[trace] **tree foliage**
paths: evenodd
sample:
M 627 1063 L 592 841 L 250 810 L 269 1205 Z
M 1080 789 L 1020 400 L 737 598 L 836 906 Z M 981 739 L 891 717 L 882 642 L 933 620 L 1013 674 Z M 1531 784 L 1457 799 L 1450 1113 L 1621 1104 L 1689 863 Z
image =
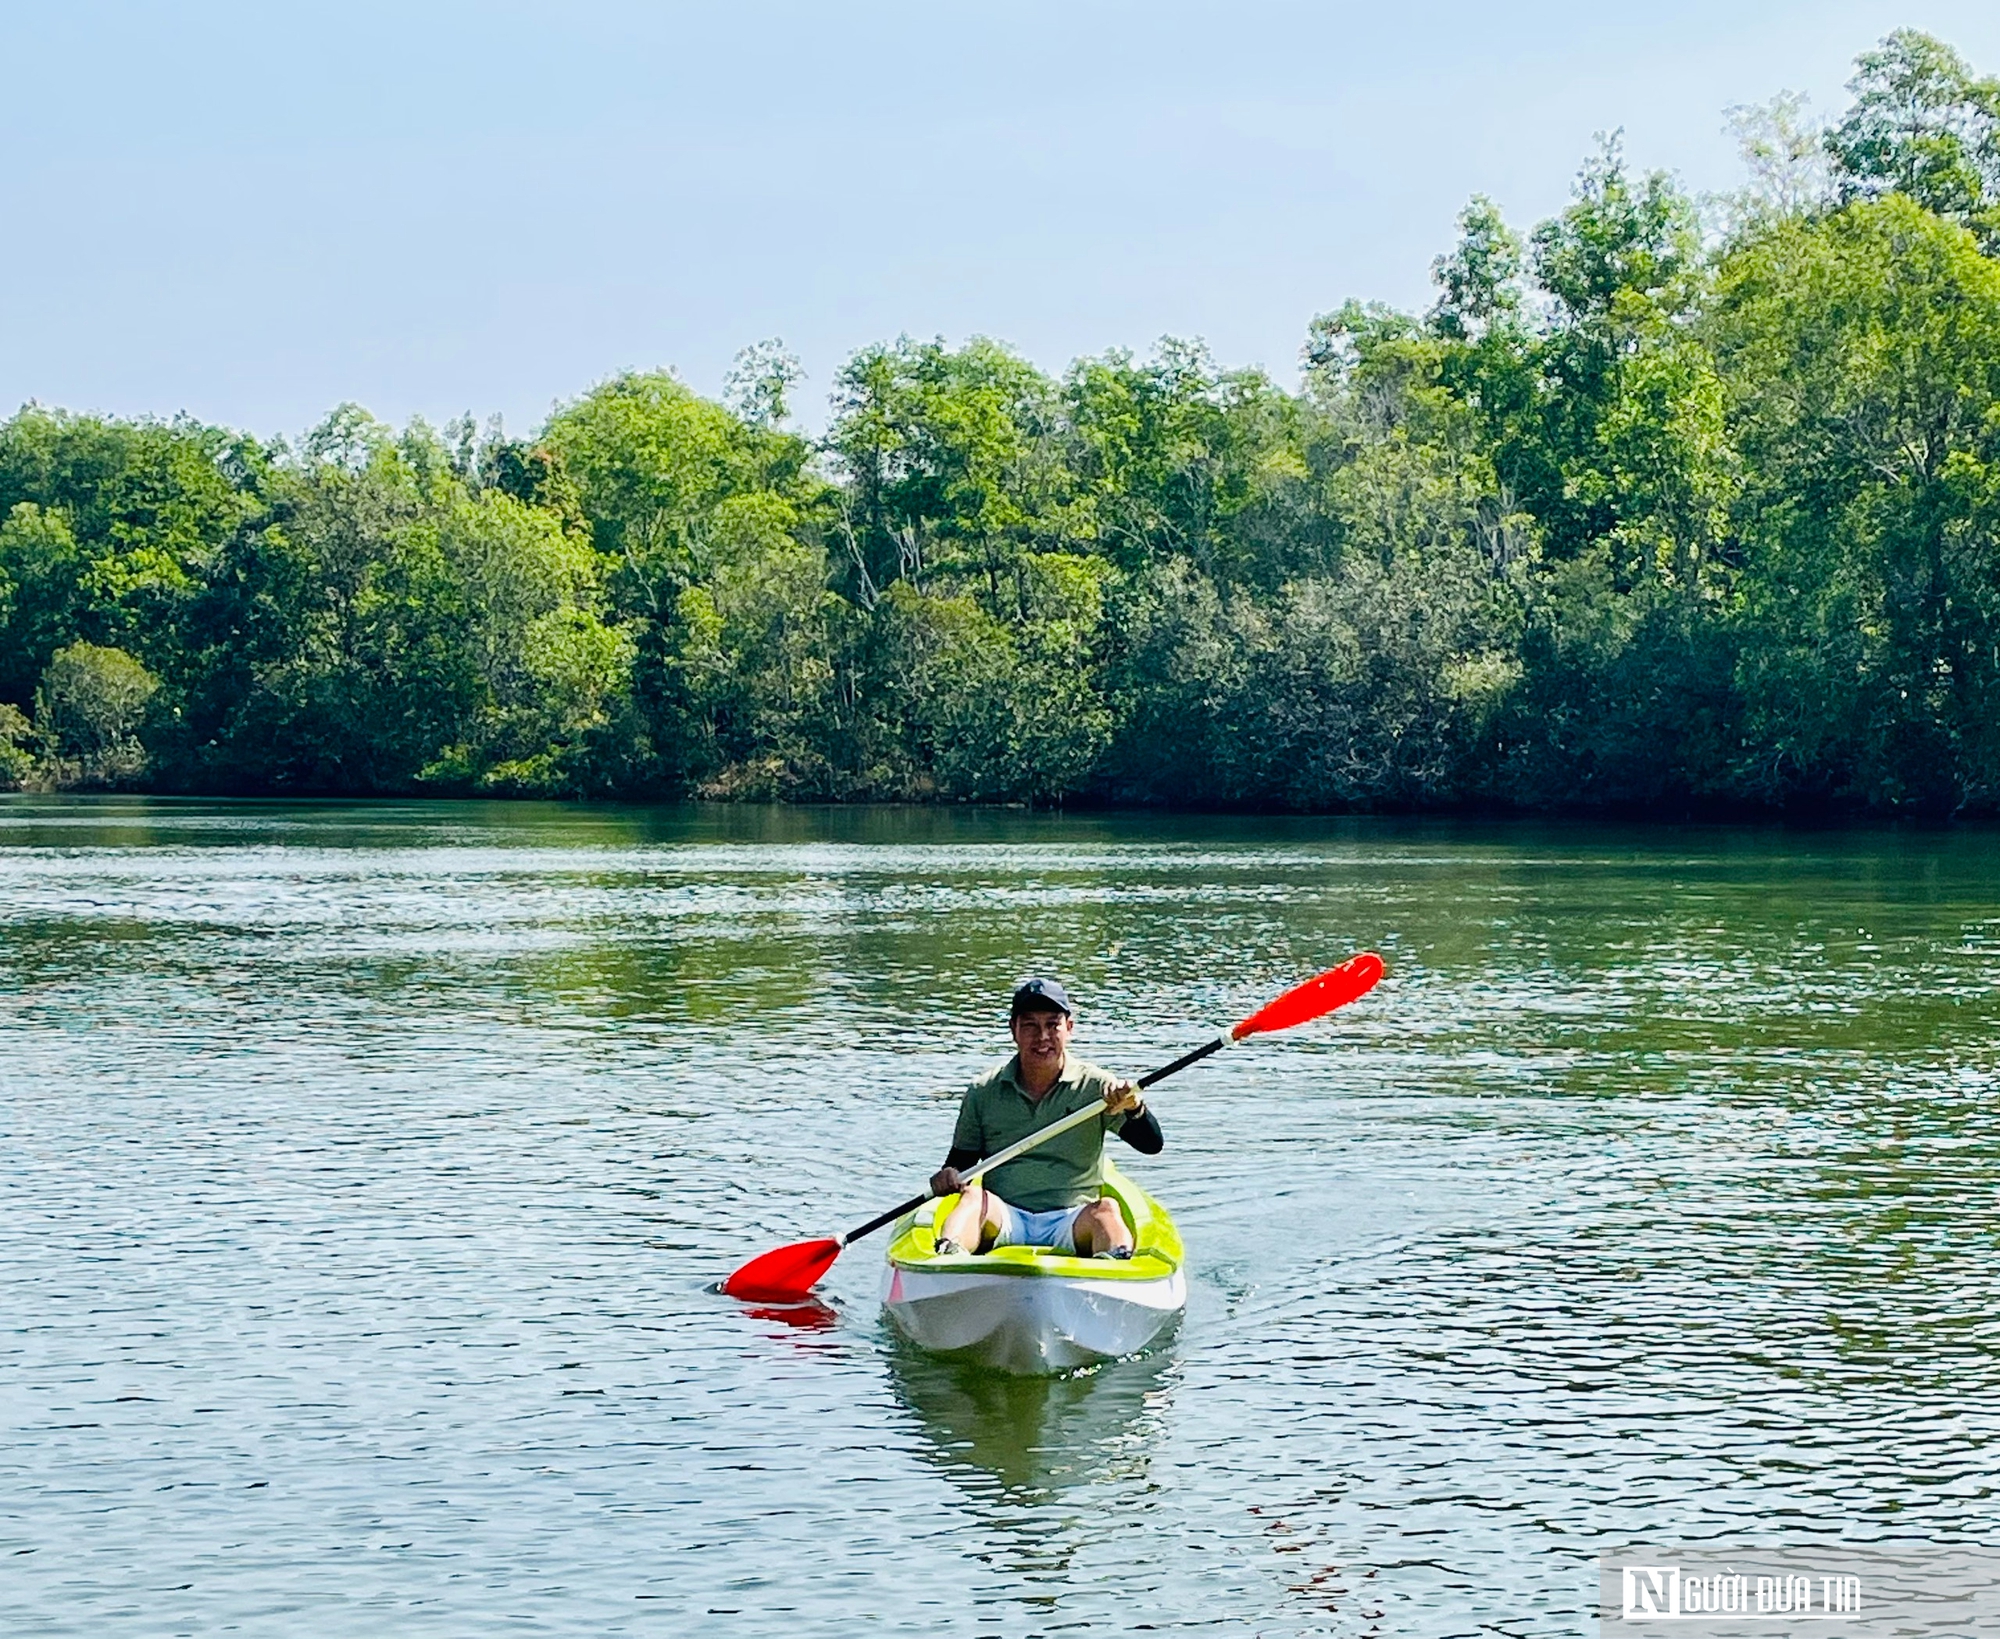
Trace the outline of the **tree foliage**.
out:
M 1907 28 L 1894 33 L 1860 59 L 1849 87 L 1856 100 L 1846 117 L 1827 134 L 1827 144 L 1840 173 L 1842 194 L 1849 199 L 1872 199 L 1899 193 L 1935 214 L 1973 230 L 1991 250 L 2000 240 L 2000 79 L 1978 76 L 1949 45 Z
M 136 733 L 148 704 L 158 690 L 158 681 L 137 659 L 121 650 L 78 641 L 55 652 L 43 674 L 35 697 L 35 720 L 50 767 L 65 771 L 69 783 L 113 783 L 143 773 L 146 759 Z
M 1903 30 L 1859 59 L 1847 110 L 1821 126 L 1792 95 L 1733 115 L 1751 173 L 1716 232 L 1670 175 L 1634 169 L 1614 135 L 1588 156 L 1560 213 L 1521 229 L 1484 197 L 1467 204 L 1422 313 L 1350 301 L 1311 321 L 1297 390 L 1183 340 L 1080 359 L 1053 375 L 999 342 L 903 338 L 859 351 L 836 375 L 824 437 L 796 430 L 797 361 L 774 339 L 741 353 L 719 404 L 664 372 L 607 379 L 518 439 L 495 423 L 391 428 L 346 404 L 292 447 L 182 421 L 121 421 L 28 407 L 0 427 L 0 782 L 131 781 L 171 790 L 1152 803 L 1280 809 L 1800 807 L 1945 814 L 2000 810 L 2000 92 L 1941 42 Z

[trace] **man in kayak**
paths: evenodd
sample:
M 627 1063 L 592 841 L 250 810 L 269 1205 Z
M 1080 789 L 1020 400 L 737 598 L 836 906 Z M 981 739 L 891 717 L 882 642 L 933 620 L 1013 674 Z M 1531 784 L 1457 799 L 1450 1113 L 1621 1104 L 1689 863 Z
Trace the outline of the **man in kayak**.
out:
M 1009 1024 L 1018 1053 L 969 1087 L 961 1104 L 949 1155 L 932 1182 L 934 1193 L 961 1195 L 936 1237 L 937 1250 L 946 1256 L 1010 1245 L 1044 1246 L 1083 1256 L 1131 1258 L 1133 1238 L 1115 1201 L 1102 1196 L 1104 1136 L 1114 1131 L 1142 1154 L 1160 1153 L 1164 1137 L 1136 1082 L 1124 1081 L 1067 1053 L 1076 1018 L 1065 988 L 1053 978 L 1028 978 L 1016 989 Z M 1098 1122 L 1086 1121 L 966 1187 L 959 1171 L 1096 1100 L 1105 1110 Z

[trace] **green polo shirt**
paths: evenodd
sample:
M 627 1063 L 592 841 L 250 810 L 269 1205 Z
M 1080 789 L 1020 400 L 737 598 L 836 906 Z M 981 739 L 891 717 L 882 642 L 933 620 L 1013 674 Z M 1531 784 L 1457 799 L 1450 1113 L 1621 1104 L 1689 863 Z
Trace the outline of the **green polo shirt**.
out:
M 1020 1064 L 1018 1054 L 973 1083 L 964 1095 L 953 1136 L 953 1147 L 987 1157 L 1104 1096 L 1121 1079 L 1089 1063 L 1067 1056 L 1059 1080 L 1038 1100 L 1031 1100 L 1019 1082 Z M 1082 1205 L 1100 1198 L 1103 1176 L 1102 1152 L 1105 1134 L 1120 1131 L 1128 1116 L 1124 1112 L 1083 1123 L 986 1175 L 983 1182 L 1020 1211 L 1038 1212 Z

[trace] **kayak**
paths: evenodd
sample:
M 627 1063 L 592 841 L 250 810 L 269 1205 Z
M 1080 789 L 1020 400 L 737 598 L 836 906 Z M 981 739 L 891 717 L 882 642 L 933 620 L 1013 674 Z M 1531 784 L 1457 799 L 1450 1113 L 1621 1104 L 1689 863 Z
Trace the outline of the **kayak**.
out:
M 1167 1209 L 1106 1162 L 1104 1193 L 1117 1200 L 1136 1241 L 1130 1260 L 1084 1258 L 1043 1248 L 1008 1247 L 977 1255 L 938 1256 L 932 1224 L 945 1220 L 957 1198 L 949 1195 L 899 1222 L 887 1253 L 883 1293 L 884 1311 L 898 1330 L 927 1351 L 968 1357 L 999 1370 L 1026 1375 L 1061 1371 L 1139 1352 L 1181 1315 L 1187 1299 L 1181 1240 Z

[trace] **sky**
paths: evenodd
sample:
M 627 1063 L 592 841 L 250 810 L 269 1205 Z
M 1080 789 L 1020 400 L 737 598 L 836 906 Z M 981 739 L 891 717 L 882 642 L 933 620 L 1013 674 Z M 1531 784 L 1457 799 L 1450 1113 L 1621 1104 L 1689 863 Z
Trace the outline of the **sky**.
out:
M 1464 201 L 1484 192 L 1523 228 L 1559 210 L 1596 133 L 1622 128 L 1630 161 L 1712 191 L 1741 181 L 1723 110 L 1794 89 L 1835 114 L 1855 56 L 1897 26 L 1938 34 L 1985 72 L 2000 72 L 2000 7 L 1988 1 L 1604 5 L 1601 0 L 1512 0 L 1509 5 L 1061 0 L 673 4 L 670 0 L 269 3 L 0 1 L 0 414 L 25 401 L 126 416 L 180 414 L 268 435 L 295 435 L 346 400 L 389 420 L 499 414 L 520 435 L 595 382 L 623 370 L 672 367 L 698 392 L 717 393 L 739 348 L 778 336 L 803 360 L 802 420 L 817 425 L 840 364 L 858 348 L 901 335 L 999 338 L 1049 370 L 1115 346 L 1145 353 L 1161 335 L 1204 338 L 1224 365 L 1260 365 L 1289 383 L 1310 318 L 1352 297 L 1420 307 Z

